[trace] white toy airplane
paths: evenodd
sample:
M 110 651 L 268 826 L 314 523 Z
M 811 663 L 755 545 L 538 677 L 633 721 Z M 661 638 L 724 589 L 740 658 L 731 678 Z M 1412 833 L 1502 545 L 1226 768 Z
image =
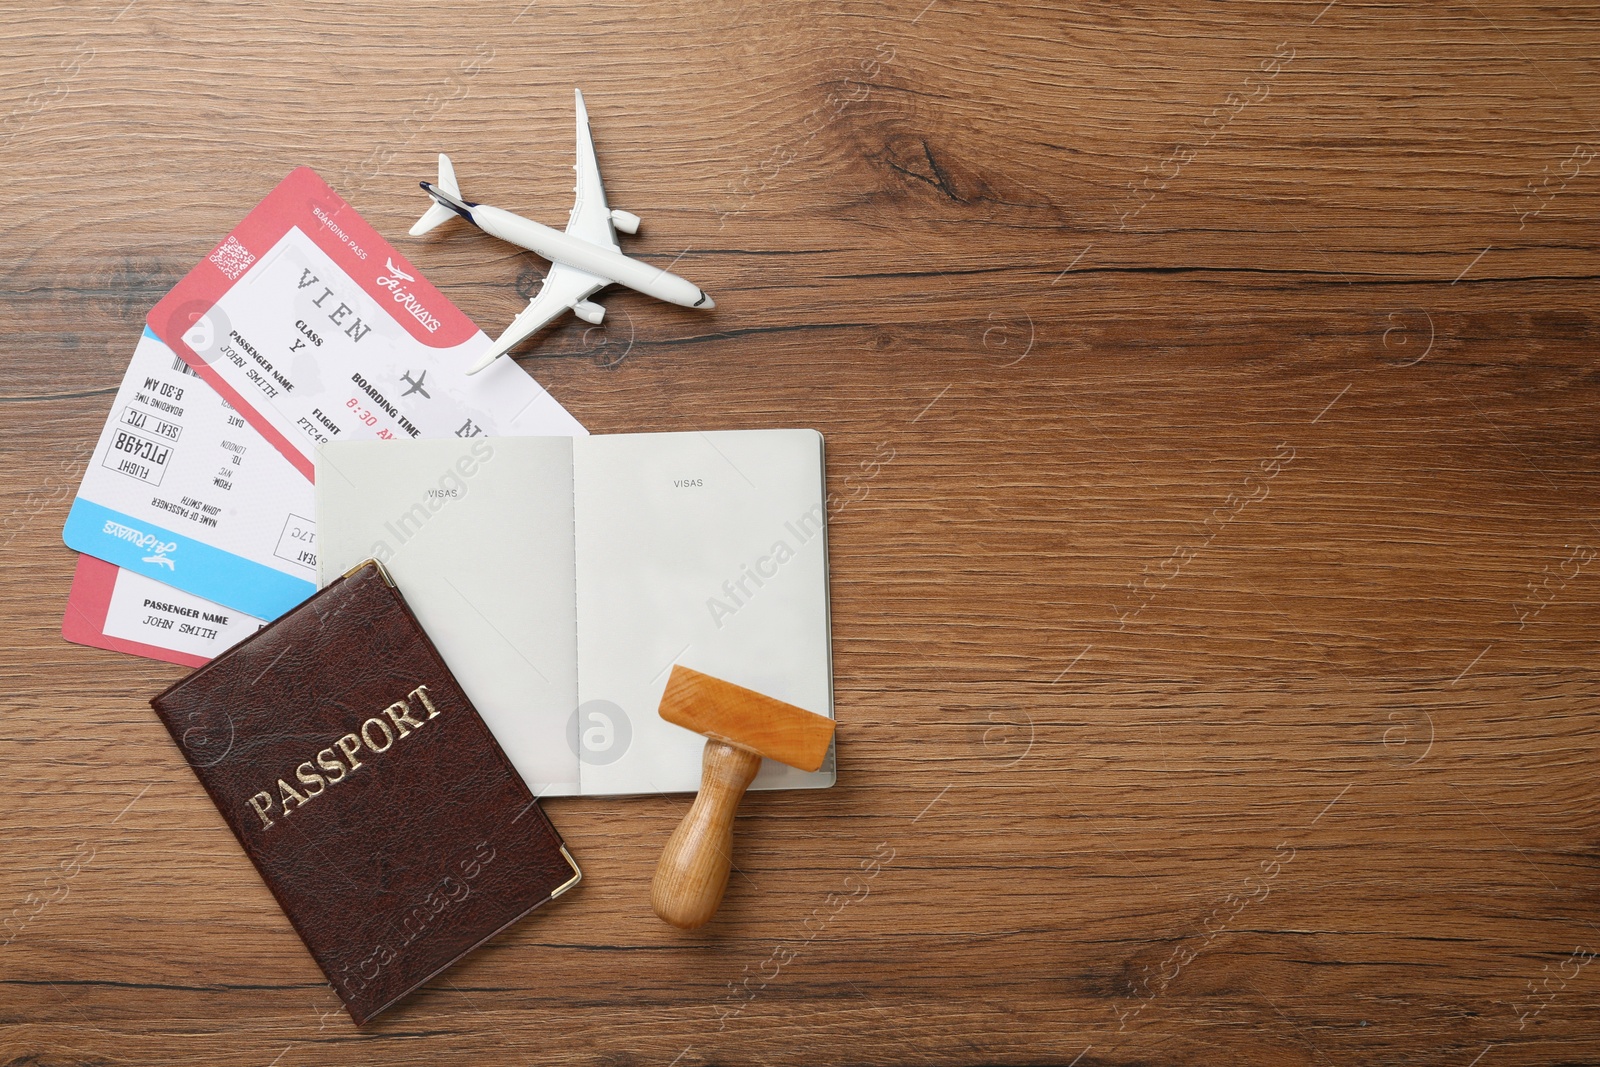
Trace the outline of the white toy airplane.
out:
M 440 154 L 438 183 L 419 183 L 435 202 L 410 230 L 412 236 L 424 234 L 457 214 L 490 234 L 527 249 L 553 263 L 537 294 L 468 373 L 475 374 L 569 308 L 588 323 L 601 323 L 605 309 L 586 298 L 613 282 L 676 305 L 708 309 L 715 306 L 711 298 L 694 284 L 674 274 L 620 253 L 615 230 L 635 234 L 642 220 L 630 212 L 610 209 L 606 203 L 581 90 L 576 92 L 577 127 L 576 198 L 564 233 L 501 209 L 463 200 L 448 156 Z

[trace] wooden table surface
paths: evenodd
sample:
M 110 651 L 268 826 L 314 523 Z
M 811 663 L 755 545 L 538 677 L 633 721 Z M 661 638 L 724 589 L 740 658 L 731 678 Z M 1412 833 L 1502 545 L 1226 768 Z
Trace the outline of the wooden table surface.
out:
M 1600 271 L 1600 22 L 1592 5 L 1327 3 L 845 4 L 205 4 L 10 4 L 0 27 L 0 239 L 3 613 L 0 839 L 0 1064 L 324 1065 L 355 1064 L 1535 1064 L 1600 1063 L 1600 777 L 1594 771 L 1600 713 L 1600 493 L 1595 283 Z M 820 793 L 755 795 L 743 805 L 735 881 L 714 924 L 684 935 L 651 916 L 647 880 L 684 797 L 550 800 L 546 809 L 586 868 L 581 890 L 502 935 L 363 1032 L 354 1027 L 145 702 L 183 669 L 65 643 L 58 632 L 75 556 L 59 540 L 64 515 L 148 309 L 296 164 L 312 165 L 491 333 L 522 306 L 544 263 L 464 229 L 408 239 L 437 150 L 452 152 L 468 194 L 559 224 L 570 204 L 573 85 L 584 88 L 611 201 L 646 220 L 626 249 L 698 281 L 718 302 L 706 315 L 615 292 L 603 330 L 568 318 L 518 355 L 593 432 L 809 425 L 827 434 L 839 786 Z

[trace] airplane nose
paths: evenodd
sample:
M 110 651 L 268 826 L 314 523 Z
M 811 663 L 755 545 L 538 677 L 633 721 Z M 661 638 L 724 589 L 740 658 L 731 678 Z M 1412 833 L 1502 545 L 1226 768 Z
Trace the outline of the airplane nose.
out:
M 701 308 L 710 309 L 715 307 L 714 300 L 701 289 L 699 300 L 695 302 L 692 306 L 696 308 Z

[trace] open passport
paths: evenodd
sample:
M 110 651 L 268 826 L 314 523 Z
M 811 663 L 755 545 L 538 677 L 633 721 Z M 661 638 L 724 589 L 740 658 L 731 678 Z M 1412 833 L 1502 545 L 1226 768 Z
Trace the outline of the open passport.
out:
M 368 556 L 382 561 L 515 767 L 536 795 L 690 792 L 700 788 L 702 737 L 659 718 L 657 710 L 672 665 L 679 663 L 828 717 L 833 715 L 823 441 L 814 430 L 780 430 L 328 443 L 319 450 L 315 483 L 321 577 L 325 580 Z M 836 777 L 832 751 L 819 771 L 808 773 L 766 760 L 752 788 L 827 787 Z

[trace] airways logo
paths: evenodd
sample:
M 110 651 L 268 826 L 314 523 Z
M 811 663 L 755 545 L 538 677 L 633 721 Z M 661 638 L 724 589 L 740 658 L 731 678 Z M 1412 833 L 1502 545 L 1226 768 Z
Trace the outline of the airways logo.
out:
M 425 308 L 415 295 L 404 286 L 404 282 L 416 280 L 415 276 L 396 268 L 392 261 L 392 257 L 386 257 L 386 266 L 389 272 L 376 278 L 376 285 L 390 292 L 394 301 L 399 304 L 429 332 L 434 333 L 440 328 L 441 320 Z
M 151 552 L 151 555 L 141 558 L 143 562 L 165 567 L 175 571 L 175 562 L 168 556 L 178 548 L 178 542 L 163 542 L 153 535 L 127 526 L 117 521 L 108 519 L 103 525 L 102 532 L 107 535 L 128 542 L 137 549 Z

